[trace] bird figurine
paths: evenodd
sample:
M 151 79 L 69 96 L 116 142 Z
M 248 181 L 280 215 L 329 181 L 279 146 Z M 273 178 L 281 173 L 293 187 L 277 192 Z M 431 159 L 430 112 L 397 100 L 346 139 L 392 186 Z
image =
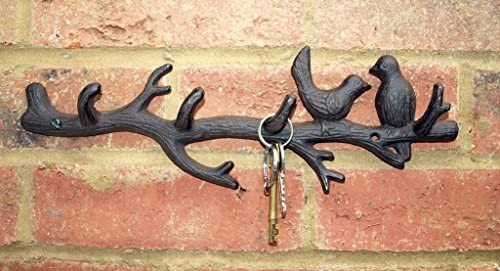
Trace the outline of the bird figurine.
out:
M 403 76 L 398 63 L 396 59 L 388 54 L 379 58 L 376 63 L 368 72 L 381 80 L 381 84 L 376 94 L 375 105 L 379 119 L 382 125 L 386 125 L 397 128 L 402 127 L 414 122 L 416 106 L 416 97 L 415 92 L 412 86 Z M 409 160 L 411 156 L 411 147 L 409 142 L 401 142 L 393 146 L 399 154 L 403 156 L 405 160 Z
M 299 94 L 309 113 L 313 115 L 316 119 L 321 120 L 336 121 L 345 118 L 348 114 L 355 100 L 363 93 L 371 88 L 371 86 L 365 82 L 358 75 L 350 75 L 336 88 L 329 90 L 323 90 L 313 86 L 312 87 L 303 89 Z
M 329 121 L 336 121 L 345 118 L 349 113 L 354 102 L 358 97 L 372 87 L 357 75 L 350 75 L 336 88 L 329 90 L 324 90 L 317 87 L 313 81 L 311 72 L 310 51 L 310 47 L 305 47 L 296 58 L 292 67 L 292 75 L 296 83 L 299 90 L 299 95 L 303 103 L 307 110 L 321 126 L 321 133 L 325 134 L 325 126 L 322 122 Z

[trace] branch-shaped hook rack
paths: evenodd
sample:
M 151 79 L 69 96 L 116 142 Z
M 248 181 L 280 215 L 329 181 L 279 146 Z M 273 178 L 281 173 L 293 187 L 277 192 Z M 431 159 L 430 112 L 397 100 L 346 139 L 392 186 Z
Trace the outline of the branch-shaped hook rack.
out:
M 304 47 L 296 58 L 292 67 L 292 74 L 298 88 L 300 97 L 309 113 L 313 116 L 314 121 L 294 124 L 294 135 L 288 147 L 305 160 L 318 176 L 325 194 L 329 193 L 330 181 L 344 182 L 344 174 L 325 168 L 323 161 L 333 161 L 333 152 L 314 149 L 315 143 L 340 142 L 356 145 L 366 149 L 393 167 L 402 168 L 410 158 L 411 142 L 444 142 L 453 141 L 458 133 L 457 123 L 453 121 L 438 121 L 439 117 L 450 109 L 450 104 L 443 102 L 443 86 L 438 84 L 434 86 L 432 98 L 427 110 L 419 120 L 414 121 L 415 99 L 411 85 L 400 75 L 396 60 L 389 56 L 382 57 L 370 72 L 380 78 L 382 83 L 377 95 L 376 106 L 382 126 L 365 126 L 345 119 L 355 99 L 371 88 L 357 75 L 350 75 L 335 90 L 325 91 L 317 88 L 312 79 L 309 47 Z M 65 114 L 54 108 L 51 104 L 45 88 L 40 83 L 34 83 L 27 86 L 28 110 L 22 115 L 21 124 L 26 130 L 43 135 L 65 137 L 83 137 L 123 131 L 137 133 L 155 139 L 174 164 L 187 173 L 206 181 L 236 190 L 239 186 L 237 180 L 229 174 L 235 164 L 230 160 L 217 167 L 208 167 L 192 159 L 186 152 L 185 146 L 197 142 L 223 138 L 234 138 L 258 140 L 257 130 L 260 119 L 235 116 L 226 116 L 198 119 L 194 120 L 195 110 L 204 97 L 204 90 L 196 87 L 183 102 L 175 120 L 165 120 L 147 111 L 148 106 L 154 97 L 170 93 L 171 87 L 158 85 L 159 80 L 174 68 L 167 64 L 153 71 L 148 80 L 142 93 L 127 105 L 109 112 L 99 112 L 94 105 L 101 93 L 101 86 L 97 83 L 88 84 L 79 95 L 77 103 L 78 115 Z M 289 134 L 286 127 L 287 120 L 296 107 L 296 97 L 292 94 L 288 94 L 274 116 L 264 123 L 264 133 L 267 140 L 284 142 Z

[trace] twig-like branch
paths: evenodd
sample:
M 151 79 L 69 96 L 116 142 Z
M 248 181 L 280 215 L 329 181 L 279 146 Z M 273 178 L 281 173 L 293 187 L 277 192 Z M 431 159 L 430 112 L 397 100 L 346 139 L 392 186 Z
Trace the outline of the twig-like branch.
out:
M 418 135 L 423 135 L 427 134 L 440 116 L 450 110 L 451 106 L 448 102 L 443 102 L 443 96 L 444 88 L 442 84 L 434 84 L 433 91 L 429 105 L 426 111 L 422 117 L 416 122 L 415 127 L 415 133 Z
M 82 126 L 89 126 L 93 125 L 97 123 L 98 113 L 94 106 L 95 103 L 101 93 L 101 85 L 98 83 L 93 83 L 86 86 L 80 94 L 78 98 L 77 106 L 78 114 Z
M 203 98 L 205 92 L 200 88 L 196 88 L 183 103 L 175 121 L 164 120 L 152 114 L 145 110 L 153 97 L 166 94 L 171 88 L 155 86 L 161 77 L 171 71 L 171 66 L 166 65 L 159 68 L 151 76 L 144 90 L 134 101 L 123 107 L 110 112 L 98 112 L 93 105 L 96 97 L 101 88 L 98 84 L 92 84 L 84 88 L 78 101 L 78 115 L 69 115 L 58 111 L 51 105 L 44 87 L 39 84 L 31 84 L 26 89 L 28 101 L 28 109 L 22 117 L 21 122 L 24 128 L 33 132 L 46 135 L 70 137 L 90 136 L 121 131 L 135 132 L 155 139 L 160 145 L 167 155 L 178 167 L 192 175 L 215 184 L 234 189 L 239 187 L 238 182 L 229 174 L 234 166 L 234 162 L 228 161 L 219 166 L 214 168 L 202 165 L 189 157 L 185 150 L 186 145 L 194 142 L 198 135 L 210 134 L 212 139 L 226 136 L 218 133 L 223 125 L 232 130 L 233 137 L 238 138 L 253 137 L 256 141 L 258 120 L 247 118 L 240 122 L 237 117 L 225 123 L 217 123 L 212 127 L 207 127 L 208 131 L 199 132 L 192 129 L 194 111 Z M 270 119 L 275 128 L 280 128 L 281 122 L 285 122 L 294 109 L 296 100 L 295 96 L 288 94 L 275 118 Z M 235 123 L 244 124 L 250 120 L 252 126 L 252 132 L 241 132 Z
M 201 164 L 189 157 L 185 150 L 186 145 L 180 144 L 176 144 L 174 149 L 175 151 L 174 153 L 175 157 L 174 163 L 182 169 L 187 172 L 196 177 L 209 182 L 226 187 L 233 189 L 237 189 L 239 185 L 235 178 L 230 175 L 230 171 L 234 168 L 234 163 L 231 161 L 227 161 L 219 166 L 214 168 L 206 166 Z
M 311 145 L 305 142 L 293 142 L 290 146 L 291 149 L 306 161 L 311 168 L 315 171 L 320 181 L 323 190 L 325 194 L 328 194 L 330 190 L 330 181 L 334 181 L 342 184 L 345 180 L 345 176 L 338 172 L 329 170 L 324 166 L 323 161 L 334 161 L 334 156 L 332 152 L 328 151 L 314 149 Z
M 153 71 L 148 79 L 143 91 L 128 107 L 132 110 L 137 112 L 138 111 L 146 110 L 150 103 L 155 97 L 164 95 L 169 94 L 171 90 L 170 86 L 157 86 L 162 77 L 171 72 L 173 68 L 173 66 L 169 64 L 166 64 Z
M 264 128 L 267 132 L 272 133 L 277 133 L 281 131 L 287 125 L 287 119 L 291 116 L 296 106 L 297 97 L 293 94 L 287 94 L 282 103 L 276 114 L 265 122 L 264 123 Z
M 181 106 L 176 120 L 166 120 L 154 115 L 146 110 L 153 97 L 170 93 L 170 86 L 157 86 L 160 79 L 172 70 L 172 65 L 164 65 L 152 73 L 142 93 L 129 104 L 110 112 L 100 112 L 93 106 L 102 89 L 97 83 L 91 84 L 84 88 L 78 99 L 78 115 L 65 114 L 52 107 L 44 87 L 39 83 L 30 84 L 26 89 L 28 108 L 21 118 L 21 124 L 25 129 L 35 133 L 52 136 L 73 137 L 91 136 L 122 131 L 138 133 L 149 137 L 157 141 L 172 162 L 187 173 L 209 182 L 236 190 L 239 185 L 235 178 L 231 176 L 230 172 L 234 166 L 233 162 L 228 161 L 217 167 L 209 167 L 201 164 L 189 157 L 185 149 L 187 145 L 202 141 L 224 138 L 234 138 L 258 140 L 257 130 L 260 119 L 247 117 L 227 116 L 193 120 L 195 109 L 203 101 L 204 91 L 200 88 L 194 89 Z M 323 161 L 332 161 L 334 157 L 331 152 L 314 149 L 315 143 L 340 142 L 352 144 L 365 148 L 387 163 L 398 168 L 404 168 L 405 159 L 398 154 L 390 151 L 389 147 L 400 142 L 444 142 L 454 140 L 458 133 L 457 123 L 450 121 L 436 122 L 437 118 L 448 108 L 446 103 L 442 103 L 442 87 L 436 87 L 428 110 L 417 123 L 398 128 L 382 126 L 365 126 L 342 119 L 332 120 L 315 118 L 313 122 L 294 123 L 294 135 L 288 147 L 306 161 L 316 173 L 320 180 L 324 192 L 328 194 L 330 187 L 329 181 L 343 182 L 345 178 L 342 174 L 325 168 Z M 286 96 L 277 113 L 265 123 L 263 133 L 269 142 L 285 142 L 291 132 L 286 125 L 288 118 L 296 106 L 296 97 L 290 94 Z M 310 74 L 310 66 L 299 61 L 305 59 L 303 53 L 309 51 L 304 49 L 297 58 L 292 69 L 295 73 Z M 300 92 L 312 82 L 311 78 L 308 82 L 301 81 L 301 77 L 294 76 Z
M 184 131 L 190 129 L 193 121 L 195 111 L 197 107 L 202 101 L 204 97 L 204 90 L 201 88 L 195 88 L 183 102 L 179 110 L 175 123 L 175 127 L 180 131 Z

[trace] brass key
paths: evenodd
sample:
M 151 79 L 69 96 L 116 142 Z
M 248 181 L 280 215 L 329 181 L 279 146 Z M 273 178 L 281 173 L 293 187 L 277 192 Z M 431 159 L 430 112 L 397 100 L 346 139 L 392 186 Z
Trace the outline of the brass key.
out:
M 277 212 L 278 214 L 277 207 L 278 207 L 277 200 L 278 196 L 277 194 L 278 190 L 277 187 L 278 185 L 276 180 L 274 180 L 274 184 L 270 187 L 269 192 L 270 201 L 269 202 L 269 237 L 268 242 L 272 245 L 277 245 L 278 229 L 278 217 Z

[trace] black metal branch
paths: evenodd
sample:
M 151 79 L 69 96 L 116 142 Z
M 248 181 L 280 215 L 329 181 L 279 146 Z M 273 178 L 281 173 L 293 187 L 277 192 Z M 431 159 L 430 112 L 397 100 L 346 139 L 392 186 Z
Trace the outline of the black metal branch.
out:
M 197 142 L 223 138 L 236 138 L 252 140 L 258 140 L 257 130 L 260 119 L 247 117 L 227 116 L 193 120 L 194 112 L 203 99 L 204 93 L 201 88 L 194 89 L 182 104 L 176 120 L 166 120 L 154 115 L 145 109 L 154 97 L 167 94 L 170 90 L 169 86 L 158 86 L 159 79 L 172 70 L 172 65 L 164 65 L 153 72 L 141 94 L 129 104 L 110 112 L 100 112 L 95 109 L 94 104 L 100 93 L 100 86 L 94 83 L 85 87 L 78 100 L 78 115 L 65 114 L 55 109 L 51 104 L 44 87 L 37 83 L 31 84 L 25 88 L 29 106 L 21 119 L 21 124 L 25 129 L 35 133 L 52 136 L 71 137 L 91 136 L 122 131 L 138 133 L 149 137 L 157 141 L 172 162 L 187 173 L 206 181 L 236 190 L 239 185 L 235 178 L 231 176 L 230 172 L 234 166 L 233 162 L 228 161 L 217 167 L 209 167 L 201 164 L 189 157 L 185 149 L 187 145 Z M 428 112 L 418 121 L 399 128 L 385 126 L 365 126 L 342 119 L 331 120 L 314 116 L 315 121 L 294 124 L 294 135 L 288 148 L 304 159 L 318 175 L 324 192 L 329 193 L 329 181 L 343 182 L 345 178 L 342 174 L 325 168 L 322 162 L 334 160 L 333 153 L 314 149 L 314 144 L 329 142 L 342 142 L 356 145 L 365 148 L 387 163 L 398 168 L 403 168 L 406 161 L 400 154 L 390 151 L 389 147 L 400 142 L 444 142 L 454 140 L 458 133 L 458 125 L 452 121 L 436 121 L 446 105 L 442 103 L 442 88 L 435 88 L 435 94 L 431 100 Z M 295 108 L 297 98 L 293 95 L 287 95 L 275 116 L 265 123 L 264 135 L 269 142 L 278 141 L 283 142 L 288 138 L 290 131 L 286 124 L 288 118 Z M 310 73 L 310 65 L 299 61 L 309 57 L 305 48 L 298 56 L 292 69 L 300 93 L 312 80 L 300 81 L 301 75 Z M 359 86 L 365 91 L 367 86 L 354 79 L 354 86 Z M 336 112 L 346 113 L 341 110 Z
M 216 167 L 209 167 L 199 163 L 193 159 L 187 154 L 185 149 L 186 145 L 181 144 L 177 143 L 174 148 L 175 152 L 176 161 L 176 165 L 185 171 L 196 177 L 209 182 L 226 187 L 233 189 L 237 189 L 239 187 L 239 183 L 237 181 L 230 173 L 234 166 L 234 163 L 231 161 L 227 161 Z
M 405 162 L 409 160 L 411 156 L 398 153 L 396 148 L 398 144 L 405 143 L 410 145 L 414 142 L 445 141 L 451 141 L 455 139 L 458 133 L 458 127 L 456 122 L 436 122 L 440 115 L 448 111 L 451 106 L 447 103 L 443 103 L 443 85 L 435 84 L 431 102 L 424 116 L 418 122 L 410 121 L 405 125 L 400 127 L 393 127 L 387 124 L 379 126 L 367 126 L 355 123 L 344 119 L 347 115 L 353 102 L 364 92 L 362 88 L 363 82 L 357 79 L 351 84 L 346 80 L 336 89 L 326 91 L 318 88 L 313 81 L 311 70 L 310 47 L 304 47 L 294 61 L 292 68 L 292 74 L 305 107 L 312 116 L 314 120 L 321 128 L 321 133 L 317 138 L 313 136 L 303 140 L 300 144 L 307 145 L 309 143 L 332 142 L 336 141 L 359 146 L 371 152 L 379 158 L 392 166 L 400 169 L 404 168 Z M 310 153 L 311 147 L 307 148 L 299 148 L 300 156 L 304 158 L 319 177 L 325 194 L 329 192 L 329 186 L 321 159 Z M 402 107 L 402 103 L 395 103 L 393 107 Z M 329 180 L 336 180 L 334 176 Z M 310 150 L 308 152 L 301 149 Z
M 175 122 L 162 119 L 145 110 L 152 97 L 164 94 L 169 87 L 156 87 L 159 78 L 172 69 L 167 69 L 163 66 L 154 72 L 144 90 L 138 97 L 126 106 L 110 112 L 98 112 L 93 105 L 95 98 L 100 91 L 100 86 L 93 83 L 82 90 L 78 104 L 78 115 L 69 115 L 58 111 L 51 105 L 45 88 L 41 85 L 36 83 L 29 85 L 26 89 L 28 101 L 28 109 L 21 118 L 21 123 L 26 129 L 36 133 L 47 135 L 70 137 L 90 136 L 121 131 L 135 132 L 155 139 L 160 145 L 167 155 L 178 167 L 194 176 L 215 184 L 234 189 L 239 187 L 238 182 L 229 174 L 234 166 L 234 162 L 228 161 L 219 166 L 214 168 L 202 165 L 189 157 L 184 148 L 193 141 L 186 141 L 180 140 L 185 136 L 194 138 L 197 132 L 191 130 L 195 108 L 202 101 L 204 94 L 203 88 L 196 88 L 183 103 Z M 288 95 L 272 123 L 277 127 L 282 119 L 286 120 L 294 109 L 296 98 L 292 95 Z M 257 139 L 258 119 L 251 119 L 254 126 L 254 139 Z M 238 129 L 236 126 L 233 132 L 238 133 Z M 217 132 L 217 127 L 209 128 Z M 207 132 L 201 132 L 201 136 Z M 230 125 L 234 122 L 229 120 Z
M 297 99 L 295 95 L 290 93 L 286 95 L 280 107 L 275 115 L 264 122 L 264 128 L 267 132 L 272 133 L 277 133 L 283 130 L 283 129 L 287 124 L 288 119 L 296 108 L 296 103 Z
M 148 79 L 143 91 L 132 103 L 128 106 L 130 110 L 136 111 L 146 110 L 150 103 L 155 97 L 164 95 L 169 94 L 171 90 L 171 86 L 157 86 L 162 77 L 169 73 L 173 70 L 173 66 L 169 64 L 166 64 L 153 71 Z
M 96 124 L 98 117 L 98 113 L 94 105 L 101 93 L 101 85 L 98 83 L 92 83 L 87 85 L 80 94 L 78 98 L 77 106 L 78 114 L 82 126 L 90 126 Z
M 316 174 L 320 181 L 323 190 L 325 194 L 328 194 L 330 190 L 330 181 L 334 181 L 342 184 L 345 180 L 345 176 L 338 172 L 329 170 L 324 166 L 323 161 L 333 161 L 334 157 L 333 153 L 329 151 L 315 149 L 312 145 L 306 142 L 298 142 L 294 141 L 294 142 L 290 144 L 290 148 L 307 162 L 310 167 L 316 172 Z
M 204 95 L 204 90 L 200 87 L 195 88 L 183 102 L 179 110 L 175 123 L 175 127 L 180 131 L 184 131 L 190 129 L 193 121 L 195 111 L 199 104 L 203 101 Z
M 433 87 L 433 92 L 428 107 L 426 111 L 420 119 L 416 122 L 414 130 L 417 135 L 423 135 L 427 134 L 436 122 L 441 115 L 449 111 L 451 106 L 448 102 L 443 102 L 443 98 L 444 86 L 441 84 L 435 84 Z

